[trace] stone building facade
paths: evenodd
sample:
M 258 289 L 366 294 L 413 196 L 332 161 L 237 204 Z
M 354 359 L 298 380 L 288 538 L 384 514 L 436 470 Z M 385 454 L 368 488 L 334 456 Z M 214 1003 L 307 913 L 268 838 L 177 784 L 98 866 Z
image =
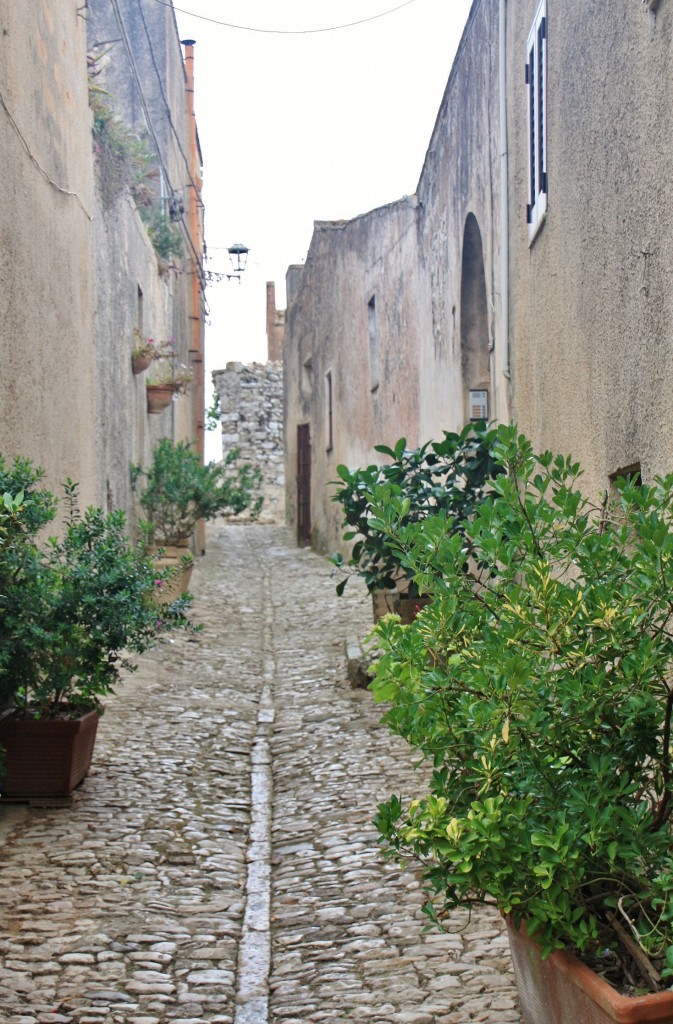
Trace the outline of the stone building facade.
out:
M 667 118 L 673 91 L 673 3 L 621 0 L 607 5 L 579 0 L 474 0 L 439 110 L 415 194 L 345 223 L 316 222 L 305 268 L 290 268 L 284 362 L 288 516 L 300 539 L 325 552 L 336 548 L 340 540 L 338 509 L 329 501 L 337 464 L 362 465 L 379 460 L 373 446 L 405 436 L 411 446 L 460 427 L 471 418 L 517 422 L 537 446 L 572 453 L 585 465 L 587 492 L 598 493 L 618 470 L 638 466 L 646 480 L 673 467 L 670 390 L 673 301 L 673 183 L 666 171 L 673 153 Z
M 246 364 L 233 361 L 227 363 L 224 370 L 214 371 L 212 375 L 215 393 L 219 398 L 223 458 L 236 448 L 240 453 L 232 465 L 233 470 L 244 463 L 260 471 L 263 503 L 260 521 L 270 523 L 285 522 L 285 466 L 283 421 L 284 413 L 283 369 L 282 361 L 286 322 L 285 311 L 276 309 L 275 283 L 267 282 L 266 294 L 267 362 Z
M 134 519 L 129 465 L 148 462 L 157 437 L 196 438 L 204 417 L 197 387 L 159 416 L 147 415 L 146 384 L 150 371 L 134 376 L 131 363 L 135 326 L 146 336 L 175 340 L 179 361 L 192 366 L 200 380 L 204 323 L 200 167 L 195 121 L 189 107 L 191 49 L 180 46 L 173 8 L 146 0 L 97 0 L 23 4 L 0 0 L 3 59 L 0 63 L 0 150 L 3 155 L 3 186 L 0 194 L 0 351 L 3 367 L 0 383 L 0 452 L 6 459 L 22 454 L 46 470 L 46 485 L 58 493 L 67 476 L 79 481 L 82 503 L 123 509 Z M 183 238 L 182 257 L 170 266 L 159 258 L 126 180 L 112 195 L 102 187 L 101 162 L 90 98 L 100 96 L 119 123 L 135 135 L 148 134 L 147 151 L 151 158 L 150 189 L 160 205 L 180 191 L 183 211 L 176 225 Z
M 285 483 L 284 469 L 282 364 L 278 362 L 244 364 L 232 361 L 227 363 L 225 370 L 213 372 L 214 387 L 220 397 L 223 457 L 236 448 L 239 452 L 238 458 L 232 464 L 232 469 L 246 463 L 261 471 L 263 505 L 260 520 L 264 522 L 284 522 Z

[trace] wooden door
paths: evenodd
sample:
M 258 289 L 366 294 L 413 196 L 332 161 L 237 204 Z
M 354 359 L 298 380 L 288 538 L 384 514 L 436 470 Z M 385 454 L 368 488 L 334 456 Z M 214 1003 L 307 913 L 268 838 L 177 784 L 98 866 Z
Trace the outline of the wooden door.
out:
M 309 424 L 298 425 L 297 432 L 297 541 L 300 546 L 310 545 L 311 539 L 311 513 L 310 500 L 311 478 L 311 451 L 310 428 Z

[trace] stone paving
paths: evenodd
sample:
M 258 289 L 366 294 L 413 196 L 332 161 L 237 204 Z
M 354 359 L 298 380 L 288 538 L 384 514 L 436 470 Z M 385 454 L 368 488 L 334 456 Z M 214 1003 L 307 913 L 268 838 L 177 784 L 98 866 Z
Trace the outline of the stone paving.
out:
M 458 1024 L 519 1021 L 507 944 L 498 917 L 488 910 L 456 916 L 452 933 L 427 932 L 419 908 L 423 898 L 415 873 L 383 862 L 370 821 L 378 803 L 393 792 L 412 793 L 420 789 L 407 746 L 378 725 L 379 713 L 367 691 L 351 690 L 346 680 L 344 641 L 368 629 L 370 604 L 353 584 L 337 599 L 327 560 L 295 547 L 287 531 L 269 526 L 211 527 L 207 554 L 193 574 L 194 618 L 205 625 L 201 634 L 165 642 L 141 659 L 139 668 L 110 700 L 100 726 L 92 771 L 70 807 L 0 806 L 0 1023 L 5 1024 L 333 1024 Z

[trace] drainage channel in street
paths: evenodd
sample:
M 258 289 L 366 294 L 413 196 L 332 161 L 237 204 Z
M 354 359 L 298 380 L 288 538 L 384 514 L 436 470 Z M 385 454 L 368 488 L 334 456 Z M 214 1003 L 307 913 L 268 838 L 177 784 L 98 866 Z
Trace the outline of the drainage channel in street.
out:
M 275 715 L 273 699 L 273 683 L 276 667 L 273 652 L 273 623 L 269 575 L 265 574 L 263 579 L 264 595 L 264 674 L 257 721 L 257 731 L 251 754 L 251 823 L 247 853 L 246 904 L 238 956 L 237 984 L 235 1024 L 269 1024 L 269 982 L 271 963 L 271 936 L 270 931 L 271 875 L 272 774 L 270 739 Z

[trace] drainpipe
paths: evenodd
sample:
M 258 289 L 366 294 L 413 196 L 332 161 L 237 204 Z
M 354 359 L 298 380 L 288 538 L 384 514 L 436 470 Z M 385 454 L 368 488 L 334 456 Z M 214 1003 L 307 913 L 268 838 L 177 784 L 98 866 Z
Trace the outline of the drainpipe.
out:
M 190 355 L 195 374 L 195 407 L 193 411 L 193 428 L 196 450 L 203 461 L 205 450 L 205 423 L 204 418 L 205 396 L 203 330 L 200 278 L 202 269 L 198 255 L 202 252 L 203 242 L 199 212 L 202 206 L 201 195 L 202 185 L 194 102 L 194 39 L 180 40 L 185 49 L 184 59 L 186 76 L 187 121 L 190 179 L 185 189 L 190 198 L 188 205 L 188 229 L 194 251 L 191 255 L 192 262 L 191 283 L 191 297 L 189 318 L 191 323 Z M 203 554 L 205 550 L 205 523 L 201 521 L 196 525 L 196 550 Z
M 500 136 L 501 207 L 501 326 L 503 374 L 507 382 L 505 389 L 506 399 L 505 403 L 506 417 L 500 415 L 500 419 L 509 420 L 509 401 L 511 384 L 509 338 L 509 253 L 508 160 L 507 107 L 506 88 L 507 84 L 506 63 L 506 12 L 507 0 L 499 0 L 499 100 Z

